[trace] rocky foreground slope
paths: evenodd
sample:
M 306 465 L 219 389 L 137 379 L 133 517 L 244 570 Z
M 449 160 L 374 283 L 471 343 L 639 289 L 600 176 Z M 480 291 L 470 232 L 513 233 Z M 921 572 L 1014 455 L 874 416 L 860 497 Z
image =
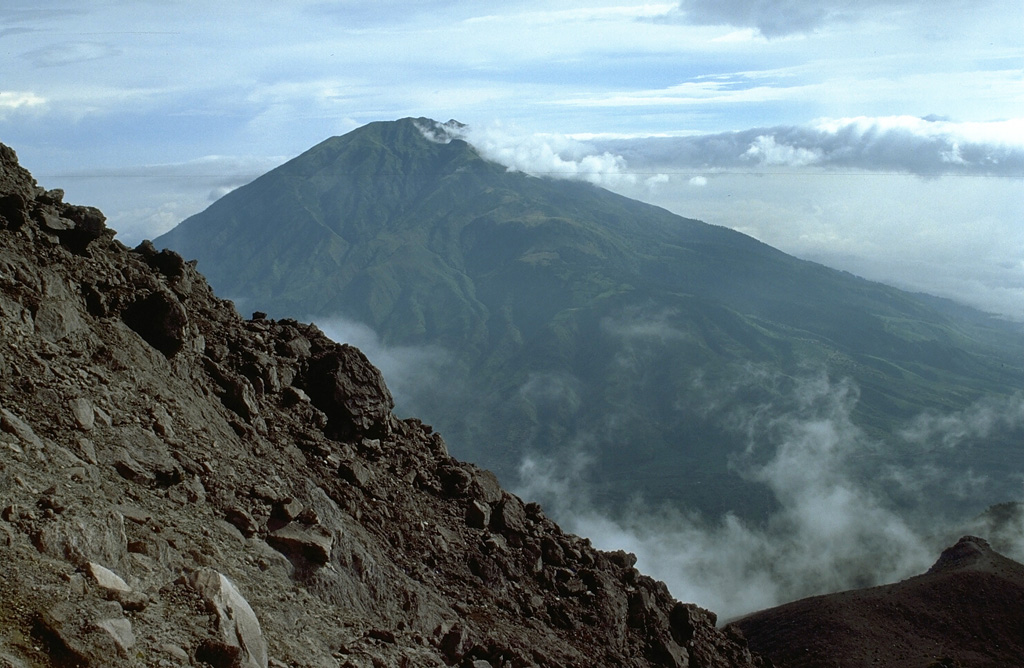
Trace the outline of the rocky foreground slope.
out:
M 737 633 L 715 630 L 713 613 L 673 600 L 664 585 L 636 572 L 632 554 L 595 551 L 586 540 L 562 533 L 538 508 L 502 490 L 492 474 L 449 457 L 442 438 L 416 419 L 398 420 L 382 376 L 357 349 L 330 341 L 314 325 L 259 317 L 244 321 L 182 257 L 145 243 L 132 251 L 116 241 L 97 209 L 63 204 L 61 191 L 40 189 L 9 148 L 0 147 L 0 666 L 515 666 L 760 666 Z

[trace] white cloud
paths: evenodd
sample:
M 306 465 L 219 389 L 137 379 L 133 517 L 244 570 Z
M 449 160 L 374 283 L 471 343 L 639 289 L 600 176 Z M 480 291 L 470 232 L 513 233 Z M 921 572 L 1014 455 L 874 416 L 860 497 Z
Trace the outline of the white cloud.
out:
M 671 137 L 596 141 L 593 148 L 622 156 L 631 169 L 662 168 L 685 168 L 746 169 L 751 165 L 805 167 L 811 165 L 832 168 L 906 173 L 929 177 L 944 174 L 968 174 L 1024 177 L 1024 118 L 985 122 L 957 122 L 904 116 L 821 119 L 805 125 L 756 128 L 737 132 Z
M 711 608 L 725 619 L 804 596 L 890 581 L 924 570 L 937 556 L 937 546 L 926 541 L 923 531 L 902 517 L 887 498 L 861 479 L 857 458 L 878 450 L 849 419 L 857 394 L 854 386 L 817 377 L 800 382 L 790 398 L 796 403 L 787 410 L 767 406 L 741 417 L 741 427 L 761 436 L 751 441 L 751 459 L 742 466 L 748 479 L 764 483 L 774 495 L 779 507 L 764 523 L 754 524 L 731 514 L 709 519 L 681 509 L 652 508 L 639 501 L 613 516 L 597 510 L 579 483 L 582 471 L 592 464 L 585 450 L 576 450 L 561 460 L 527 457 L 520 468 L 521 497 L 540 500 L 551 515 L 571 531 L 587 536 L 601 549 L 625 549 L 638 555 L 638 569 L 666 582 L 675 597 Z M 771 453 L 766 461 L 761 457 L 763 449 Z
M 770 135 L 761 135 L 756 138 L 742 156 L 748 158 L 755 162 L 770 166 L 785 166 L 802 167 L 820 162 L 822 157 L 819 151 L 777 143 L 775 137 Z
M 705 187 L 708 183 L 708 179 L 703 176 L 694 176 L 689 179 L 688 184 L 695 187 Z
M 751 522 L 731 513 L 712 519 L 681 508 L 651 507 L 640 498 L 613 513 L 598 509 L 580 481 L 595 463 L 583 440 L 562 456 L 528 456 L 521 462 L 519 495 L 542 503 L 548 513 L 570 531 L 588 537 L 601 549 L 624 549 L 638 555 L 637 568 L 667 583 L 675 597 L 707 607 L 725 619 L 806 596 L 895 581 L 924 571 L 952 541 L 968 528 L 985 536 L 994 529 L 978 524 L 961 525 L 964 518 L 944 517 L 936 508 L 952 499 L 976 499 L 987 482 L 962 468 L 926 461 L 918 437 L 960 440 L 966 428 L 977 439 L 991 433 L 988 426 L 1024 425 L 1021 397 L 983 400 L 975 407 L 953 415 L 928 414 L 910 422 L 904 436 L 883 444 L 868 437 L 850 419 L 859 395 L 856 385 L 819 375 L 807 375 L 793 384 L 783 378 L 768 379 L 773 385 L 791 387 L 771 403 L 734 415 L 736 429 L 749 435 L 748 452 L 735 463 L 746 479 L 763 483 L 775 499 L 777 507 L 764 521 Z M 742 383 L 733 387 L 704 387 L 710 400 L 740 391 Z M 1024 547 L 1024 534 L 1004 526 L 1002 539 Z M 738 378 L 765 380 L 757 368 L 745 370 Z M 911 464 L 899 463 L 901 452 L 909 452 Z
M 27 107 L 36 107 L 46 104 L 46 99 L 34 93 L 30 92 L 0 91 L 0 114 L 5 110 L 10 110 L 19 109 Z
M 922 447 L 952 449 L 961 447 L 966 443 L 987 439 L 994 433 L 1021 430 L 1024 426 L 1024 393 L 1009 397 L 985 397 L 966 409 L 952 413 L 942 413 L 931 411 L 918 416 L 908 425 L 900 431 L 899 436 L 904 440 Z
M 559 179 L 581 180 L 607 187 L 619 184 L 635 184 L 638 180 L 636 175 L 627 171 L 625 162 L 621 157 L 608 152 L 596 153 L 592 147 L 563 135 L 529 134 L 510 131 L 499 125 L 492 125 L 484 128 L 466 127 L 459 132 L 484 158 L 505 166 L 511 171 L 520 171 L 528 174 Z

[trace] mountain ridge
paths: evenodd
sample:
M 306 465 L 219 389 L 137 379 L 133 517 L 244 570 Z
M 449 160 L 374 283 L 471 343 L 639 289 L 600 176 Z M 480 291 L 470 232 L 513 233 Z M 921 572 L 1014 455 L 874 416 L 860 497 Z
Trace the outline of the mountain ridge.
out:
M 769 657 L 776 665 L 794 668 L 834 665 L 853 666 L 869 665 L 890 668 L 1002 667 L 1019 664 L 1024 645 L 1019 630 L 1024 620 L 1020 612 L 1024 601 L 1024 566 L 995 552 L 986 540 L 967 535 L 945 550 L 928 572 L 892 584 L 804 599 L 750 615 L 730 623 L 748 636 L 751 647 Z
M 742 480 L 729 461 L 750 448 L 747 435 L 732 428 L 738 414 L 766 404 L 792 408 L 791 387 L 807 371 L 855 380 L 860 392 L 855 418 L 872 438 L 887 438 L 917 414 L 963 410 L 985 395 L 1010 396 L 1024 384 L 1024 338 L 1019 329 L 979 315 L 969 320 L 899 290 L 791 257 L 752 238 L 619 196 L 586 183 L 533 177 L 487 161 L 461 138 L 442 143 L 424 135 L 423 128 L 442 127 L 427 118 L 374 123 L 324 142 L 227 197 L 155 241 L 198 261 L 218 290 L 276 315 L 324 318 L 340 315 L 373 328 L 384 345 L 438 347 L 449 355 L 438 373 L 438 386 L 399 401 L 443 428 L 456 451 L 493 469 L 509 483 L 529 450 L 562 458 L 571 444 L 590 443 L 594 467 L 583 475 L 596 494 L 614 506 L 633 493 L 620 473 L 631 455 L 637 459 L 632 470 L 665 472 L 667 479 L 646 488 L 655 503 L 665 499 L 716 514 L 730 510 L 762 515 L 771 502 L 757 484 Z M 725 499 L 674 484 L 695 469 L 744 492 Z M 731 397 L 714 413 L 694 388 L 698 380 Z M 1007 452 L 1013 433 L 977 446 Z M 982 505 L 1011 498 L 1007 483 Z M 317 232 L 306 239 L 302 231 L 317 219 Z M 954 465 L 969 466 L 965 454 Z M 301 224 L 289 227 L 294 212 Z

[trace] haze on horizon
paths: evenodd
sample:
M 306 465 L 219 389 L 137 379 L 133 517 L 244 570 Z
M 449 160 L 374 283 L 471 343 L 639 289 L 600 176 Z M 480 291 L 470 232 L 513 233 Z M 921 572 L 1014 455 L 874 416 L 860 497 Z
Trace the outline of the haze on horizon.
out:
M 44 186 L 65 188 L 68 201 L 99 206 L 127 244 L 158 235 L 222 195 L 325 139 L 375 120 L 422 116 L 470 124 L 468 139 L 489 157 L 526 172 L 585 179 L 685 215 L 737 229 L 793 254 L 902 287 L 950 297 L 1024 321 L 1024 74 L 1024 8 L 1015 0 L 946 0 L 713 2 L 706 0 L 654 3 L 575 1 L 551 5 L 530 0 L 495 6 L 473 1 L 236 3 L 81 3 L 13 0 L 0 9 L 0 36 L 7 52 L 0 73 L 0 141 L 11 145 Z

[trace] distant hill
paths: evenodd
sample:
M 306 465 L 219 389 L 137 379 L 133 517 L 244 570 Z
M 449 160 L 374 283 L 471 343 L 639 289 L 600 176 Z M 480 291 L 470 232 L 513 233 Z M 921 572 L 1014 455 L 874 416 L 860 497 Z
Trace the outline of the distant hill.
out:
M 1024 646 L 1024 566 L 993 551 L 985 540 L 965 536 L 955 545 L 945 550 L 935 565 L 924 574 L 890 585 L 808 598 L 744 617 L 733 624 L 745 634 L 752 649 L 785 668 L 806 668 L 826 666 L 876 666 L 880 668 L 1001 668 L 1021 665 Z
M 274 316 L 327 318 L 340 315 L 372 327 L 387 346 L 427 346 L 444 352 L 426 382 L 398 397 L 400 410 L 413 410 L 443 431 L 456 453 L 495 470 L 511 484 L 524 454 L 538 452 L 567 458 L 583 451 L 592 463 L 580 476 L 600 504 L 617 505 L 638 491 L 653 501 L 673 500 L 714 513 L 732 509 L 756 516 L 771 507 L 766 489 L 738 475 L 731 464 L 749 445 L 743 418 L 766 406 L 786 411 L 801 377 L 817 374 L 854 380 L 860 393 L 853 417 L 868 434 L 882 437 L 923 411 L 959 411 L 985 395 L 1007 396 L 1024 386 L 1024 335 L 1006 323 L 934 298 L 918 296 L 786 255 L 743 234 L 670 213 L 584 183 L 535 178 L 486 161 L 468 144 L 427 118 L 369 124 L 341 137 L 333 137 L 214 203 L 154 242 L 194 259 L 219 292 Z M 977 510 L 1018 492 L 1009 472 L 1024 464 L 1017 433 L 996 433 L 972 451 L 942 452 L 940 464 L 992 476 L 991 498 L 979 499 Z

